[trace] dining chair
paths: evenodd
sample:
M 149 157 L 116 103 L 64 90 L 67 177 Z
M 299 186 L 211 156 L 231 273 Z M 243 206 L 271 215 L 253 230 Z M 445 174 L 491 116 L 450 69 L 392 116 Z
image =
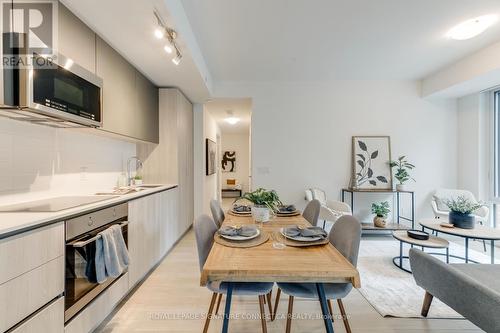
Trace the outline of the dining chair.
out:
M 358 258 L 361 235 L 361 225 L 359 221 L 352 216 L 346 215 L 339 218 L 332 228 L 329 234 L 329 241 L 352 265 L 356 267 Z M 287 320 L 286 327 L 286 332 L 290 333 L 294 298 L 297 297 L 315 299 L 319 298 L 315 283 L 278 283 L 278 289 L 274 309 L 271 315 L 271 320 L 275 319 L 280 297 L 282 291 L 289 295 Z M 332 299 L 336 299 L 341 313 L 346 332 L 350 333 L 351 331 L 343 303 L 342 298 L 346 297 L 352 289 L 352 283 L 323 283 L 329 310 L 333 320 L 333 308 L 331 302 Z
M 210 202 L 210 207 L 213 219 L 218 227 L 220 227 L 225 219 L 225 215 L 223 210 L 218 200 L 212 199 Z
M 302 216 L 310 223 L 314 226 L 317 226 L 319 215 L 321 204 L 319 200 L 315 199 L 314 199 L 310 201 L 309 201 L 304 210 Z
M 250 296 L 258 296 L 259 303 L 262 329 L 263 333 L 267 333 L 266 317 L 264 307 L 264 302 L 266 295 L 270 313 L 272 312 L 271 299 L 271 293 L 274 283 L 270 282 L 231 282 L 232 288 L 228 288 L 230 283 L 219 281 L 208 281 L 207 288 L 213 293 L 209 307 L 203 331 L 205 333 L 208 331 L 209 326 L 217 296 L 223 294 L 231 293 L 231 295 Z M 214 240 L 214 234 L 217 232 L 218 228 L 214 221 L 207 215 L 202 215 L 195 220 L 194 225 L 195 236 L 197 244 L 200 272 L 201 272 L 211 250 Z M 230 304 L 226 304 L 226 310 L 230 309 Z M 229 313 L 224 314 L 229 316 Z

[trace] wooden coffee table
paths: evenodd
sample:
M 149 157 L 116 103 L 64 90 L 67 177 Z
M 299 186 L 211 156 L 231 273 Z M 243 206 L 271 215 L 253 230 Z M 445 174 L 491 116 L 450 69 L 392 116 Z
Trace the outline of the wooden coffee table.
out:
M 477 263 L 476 261 L 469 259 L 469 239 L 487 240 L 491 242 L 491 264 L 495 264 L 495 248 L 494 244 L 496 240 L 500 240 L 500 229 L 498 229 L 480 225 L 476 225 L 474 229 L 465 229 L 453 227 L 453 228 L 442 227 L 440 224 L 448 221 L 445 219 L 425 219 L 418 222 L 424 231 L 426 228 L 437 232 L 447 234 L 464 238 L 465 242 L 465 258 L 456 256 L 452 256 L 452 257 L 464 259 L 466 263 L 470 262 Z
M 412 238 L 407 235 L 407 231 L 394 231 L 391 235 L 400 242 L 400 251 L 399 256 L 393 257 L 393 262 L 395 266 L 409 273 L 413 273 L 410 270 L 403 267 L 403 259 L 409 260 L 409 257 L 403 255 L 403 243 L 410 244 L 412 248 L 415 246 L 421 247 L 423 252 L 425 248 L 440 249 L 445 249 L 446 262 L 449 263 L 449 242 L 442 238 L 430 235 L 429 240 L 420 240 Z M 443 253 L 429 253 L 436 255 L 443 255 Z

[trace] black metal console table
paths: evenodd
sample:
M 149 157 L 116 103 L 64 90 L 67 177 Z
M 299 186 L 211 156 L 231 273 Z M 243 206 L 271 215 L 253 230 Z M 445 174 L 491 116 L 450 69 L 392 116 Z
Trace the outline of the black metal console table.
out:
M 341 196 L 342 202 L 345 202 L 346 193 L 350 193 L 350 204 L 352 212 L 354 212 L 355 202 L 355 193 L 375 193 L 379 194 L 384 193 L 391 194 L 396 196 L 396 223 L 389 224 L 384 228 L 379 228 L 374 226 L 370 223 L 362 223 L 363 230 L 381 230 L 385 231 L 389 230 L 393 230 L 410 229 L 405 225 L 400 223 L 402 219 L 411 223 L 411 229 L 415 229 L 415 191 L 380 190 L 354 189 L 343 188 L 341 192 Z M 411 199 L 411 217 L 406 217 L 401 215 L 401 194 L 408 194 Z

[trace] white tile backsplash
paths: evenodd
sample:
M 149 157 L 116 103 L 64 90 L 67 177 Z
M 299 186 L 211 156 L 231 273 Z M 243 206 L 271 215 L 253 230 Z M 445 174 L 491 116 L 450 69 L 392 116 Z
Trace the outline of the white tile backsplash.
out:
M 129 157 L 136 155 L 136 144 L 72 129 L 59 129 L 6 119 L 0 117 L 0 205 L 59 195 L 89 193 L 111 189 L 115 186 L 120 173 L 126 171 L 126 162 Z

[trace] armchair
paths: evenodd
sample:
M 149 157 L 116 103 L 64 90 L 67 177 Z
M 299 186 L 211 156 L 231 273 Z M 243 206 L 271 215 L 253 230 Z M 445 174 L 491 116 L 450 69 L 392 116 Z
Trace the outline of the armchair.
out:
M 319 220 L 323 220 L 323 229 L 326 225 L 326 221 L 335 222 L 340 217 L 344 215 L 352 215 L 351 209 L 349 205 L 340 201 L 330 200 L 327 199 L 326 194 L 323 190 L 316 188 L 313 188 L 305 190 L 305 197 L 306 201 L 318 200 L 321 204 L 319 218 Z

